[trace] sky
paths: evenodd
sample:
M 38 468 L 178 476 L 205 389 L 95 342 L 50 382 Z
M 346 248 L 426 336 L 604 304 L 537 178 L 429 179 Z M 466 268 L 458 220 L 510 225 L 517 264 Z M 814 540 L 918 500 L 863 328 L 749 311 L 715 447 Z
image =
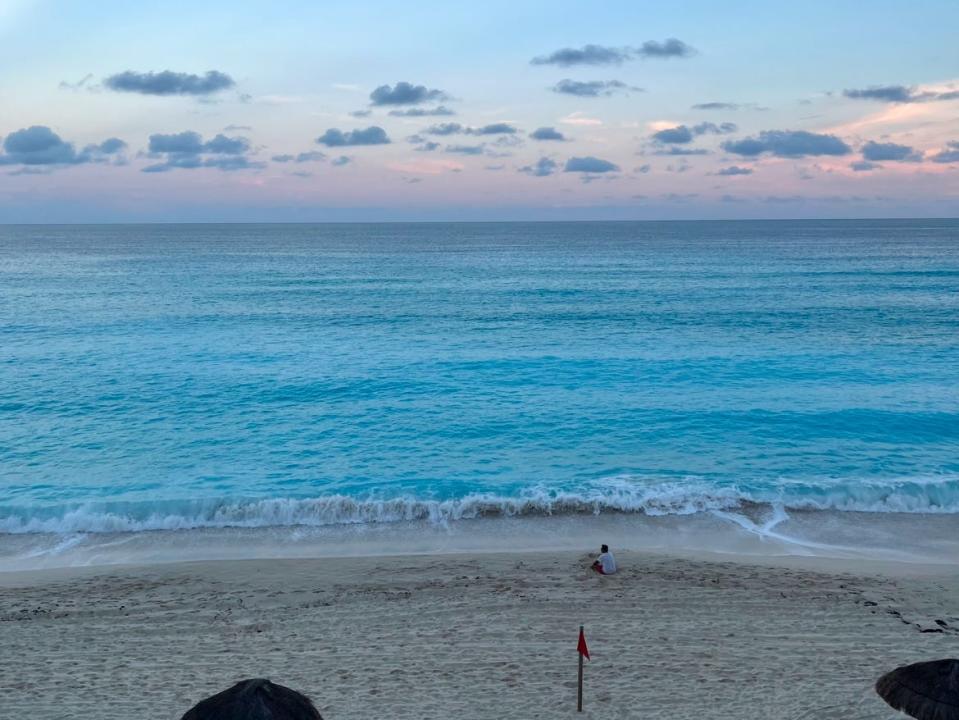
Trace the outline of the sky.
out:
M 152 2 L 0 0 L 0 222 L 246 222 L 908 217 L 959 217 L 959 4 L 955 0 L 758 2 L 524 1 L 474 3 L 323 1 Z

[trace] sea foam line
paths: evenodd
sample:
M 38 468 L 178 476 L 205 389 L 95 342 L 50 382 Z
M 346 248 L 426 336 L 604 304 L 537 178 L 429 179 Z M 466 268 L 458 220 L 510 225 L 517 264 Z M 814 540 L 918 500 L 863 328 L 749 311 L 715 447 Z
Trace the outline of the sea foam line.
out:
M 423 521 L 441 525 L 462 520 L 489 517 L 508 517 L 619 513 L 642 513 L 648 515 L 684 515 L 773 505 L 792 510 L 823 510 L 913 513 L 959 513 L 959 477 L 946 475 L 907 479 L 848 482 L 840 484 L 790 483 L 751 489 L 735 486 L 719 487 L 702 480 L 655 482 L 627 477 L 607 478 L 576 491 L 560 492 L 531 487 L 517 495 L 473 494 L 460 498 L 440 500 L 406 497 L 382 499 L 334 495 L 309 498 L 277 498 L 164 502 L 90 503 L 41 510 L 0 506 L 0 533 L 93 533 L 208 528 L 354 525 Z

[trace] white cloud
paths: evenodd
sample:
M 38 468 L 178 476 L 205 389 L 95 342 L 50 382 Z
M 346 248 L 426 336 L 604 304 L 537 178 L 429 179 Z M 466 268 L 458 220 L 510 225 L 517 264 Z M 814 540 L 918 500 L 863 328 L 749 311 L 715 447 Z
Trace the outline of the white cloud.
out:
M 603 125 L 603 121 L 599 119 L 586 116 L 585 113 L 577 111 L 569 114 L 558 121 L 562 124 L 578 126 L 598 126 Z
M 386 167 L 391 170 L 405 173 L 429 175 L 437 175 L 452 171 L 454 172 L 462 170 L 465 166 L 460 163 L 447 160 L 417 160 L 408 162 L 388 164 Z

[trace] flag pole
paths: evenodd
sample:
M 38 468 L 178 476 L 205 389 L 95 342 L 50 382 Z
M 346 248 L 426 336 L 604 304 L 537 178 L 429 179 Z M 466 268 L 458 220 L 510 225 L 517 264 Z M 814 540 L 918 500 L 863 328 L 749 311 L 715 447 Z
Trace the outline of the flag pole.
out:
M 583 706 L 583 656 L 582 652 L 577 652 L 578 658 L 578 681 L 577 704 L 577 712 L 582 712 Z M 581 624 L 580 629 L 580 637 L 583 637 L 584 628 Z

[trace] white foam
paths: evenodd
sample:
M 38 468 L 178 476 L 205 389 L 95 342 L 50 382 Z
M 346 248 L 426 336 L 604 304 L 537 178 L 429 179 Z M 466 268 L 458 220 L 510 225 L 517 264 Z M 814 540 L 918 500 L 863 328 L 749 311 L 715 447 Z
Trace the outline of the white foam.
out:
M 515 496 L 476 493 L 459 499 L 435 500 L 411 497 L 361 499 L 344 495 L 298 498 L 181 501 L 175 507 L 163 502 L 163 510 L 147 502 L 120 504 L 88 504 L 56 510 L 47 509 L 44 514 L 0 508 L 0 534 L 51 533 L 56 534 L 107 533 L 210 528 L 315 527 L 424 521 L 441 526 L 461 520 L 494 517 L 573 515 L 613 513 L 640 513 L 650 516 L 679 515 L 749 509 L 756 505 L 795 510 L 833 510 L 882 513 L 959 513 L 959 477 L 944 475 L 918 478 L 774 485 L 765 490 L 732 486 L 718 487 L 702 479 L 690 478 L 665 481 L 622 476 L 596 481 L 575 492 L 556 492 L 543 488 L 530 488 Z

